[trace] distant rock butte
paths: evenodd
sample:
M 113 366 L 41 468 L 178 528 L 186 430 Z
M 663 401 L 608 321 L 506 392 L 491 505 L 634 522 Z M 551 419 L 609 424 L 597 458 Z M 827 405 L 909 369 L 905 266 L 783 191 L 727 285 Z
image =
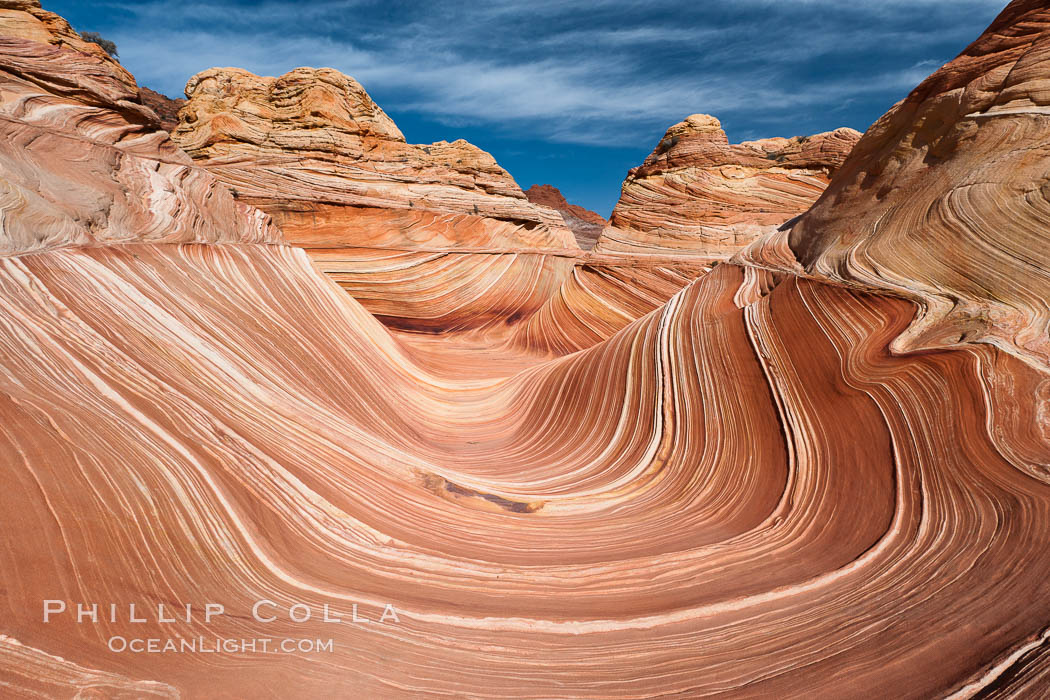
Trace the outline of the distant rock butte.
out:
M 171 98 L 147 87 L 140 87 L 140 98 L 143 104 L 151 108 L 159 116 L 164 130 L 170 132 L 174 130 L 178 124 L 178 110 L 187 103 L 183 98 Z
M 597 213 L 574 204 L 569 203 L 559 189 L 547 184 L 533 184 L 525 193 L 526 197 L 533 203 L 549 207 L 560 213 L 569 229 L 573 232 L 580 247 L 586 250 L 593 248 L 602 230 L 607 223 L 606 219 Z
M 811 136 L 771 138 L 731 145 L 717 118 L 697 113 L 670 127 L 648 159 L 628 173 L 608 228 L 597 244 L 598 251 L 613 253 L 665 254 L 670 253 L 723 257 L 806 210 L 819 196 L 861 135 L 849 127 Z

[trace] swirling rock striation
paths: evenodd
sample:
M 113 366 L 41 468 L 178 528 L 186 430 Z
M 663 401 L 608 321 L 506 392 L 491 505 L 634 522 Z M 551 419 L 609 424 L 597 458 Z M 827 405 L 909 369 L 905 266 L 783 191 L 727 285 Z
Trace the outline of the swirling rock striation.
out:
M 1045 367 L 1050 361 L 1050 253 L 1046 233 L 1050 226 L 1050 196 L 1046 183 L 1046 159 L 1050 149 L 1050 100 L 1047 96 L 1050 9 L 1043 2 L 1012 2 L 983 36 L 925 81 L 870 128 L 817 204 L 792 226 L 787 242 L 804 271 L 817 277 L 905 295 L 921 303 L 923 312 L 894 348 L 901 350 L 949 347 L 961 341 L 989 341 Z
M 4 77 L 0 119 L 5 133 L 0 145 L 0 204 L 4 211 L 0 256 L 17 255 L 62 247 L 141 243 L 283 242 L 280 234 L 263 212 L 236 202 L 225 187 L 171 143 L 154 112 L 140 102 L 139 89 L 130 75 L 94 43 L 81 41 L 65 21 L 31 3 L 0 4 L 0 47 Z
M 475 349 L 455 342 L 406 343 L 319 271 L 303 249 L 284 244 L 264 214 L 238 203 L 211 174 L 174 148 L 121 72 L 103 58 L 51 40 L 27 1 L 0 0 L 0 247 L 0 572 L 0 693 L 13 697 L 482 697 L 486 698 L 799 697 L 829 698 L 1036 697 L 1045 690 L 1050 643 L 1050 471 L 1050 370 L 1010 347 L 961 336 L 950 346 L 907 355 L 891 351 L 920 308 L 899 292 L 807 271 L 794 231 L 777 231 L 591 347 L 547 361 L 509 356 L 480 334 Z M 990 30 L 1004 51 L 1045 45 L 1050 25 L 1034 3 L 1015 2 Z M 1003 266 L 1007 242 L 1031 225 L 1023 210 L 981 206 L 958 226 L 995 216 L 1003 243 L 985 248 L 985 264 Z M 209 652 L 115 653 L 114 640 L 203 640 Z M 265 653 L 241 640 L 331 640 L 331 647 Z M 911 218 L 903 206 L 880 219 L 891 231 Z M 632 283 L 624 276 L 604 281 L 603 299 Z M 45 600 L 64 601 L 68 609 L 42 621 Z M 1033 165 L 1027 190 L 1034 201 L 1044 168 Z M 1013 99 L 1038 99 L 1038 78 Z M 1020 74 L 1050 76 L 1038 63 Z M 1006 159 L 1014 142 L 999 133 Z M 207 620 L 207 603 L 224 610 Z
M 670 128 L 643 164 L 631 170 L 623 185 L 620 199 L 609 220 L 613 228 L 606 231 L 597 244 L 598 251 L 613 253 L 693 255 L 724 258 L 775 227 L 805 211 L 818 197 L 861 135 L 848 127 L 807 137 L 771 138 L 731 145 L 717 118 L 697 113 Z

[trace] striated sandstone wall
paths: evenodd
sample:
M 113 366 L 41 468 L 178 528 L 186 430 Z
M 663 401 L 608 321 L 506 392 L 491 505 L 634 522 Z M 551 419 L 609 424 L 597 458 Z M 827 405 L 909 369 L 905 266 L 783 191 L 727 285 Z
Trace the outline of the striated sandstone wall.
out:
M 861 134 L 848 128 L 806 137 L 772 138 L 731 145 L 717 118 L 699 113 L 669 128 L 661 141 L 642 165 L 630 171 L 610 220 L 610 226 L 598 241 L 597 250 L 608 253 L 724 257 L 806 210 L 818 198 Z

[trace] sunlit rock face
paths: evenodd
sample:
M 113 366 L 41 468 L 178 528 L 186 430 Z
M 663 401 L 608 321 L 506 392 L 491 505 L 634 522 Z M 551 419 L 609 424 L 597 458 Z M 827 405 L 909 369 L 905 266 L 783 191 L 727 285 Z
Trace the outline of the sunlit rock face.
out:
M 489 154 L 463 140 L 422 145 L 408 144 L 395 124 L 355 80 L 332 69 L 299 68 L 278 78 L 261 77 L 237 68 L 210 69 L 193 77 L 185 88 L 189 101 L 172 136 L 185 151 L 232 188 L 237 198 L 270 213 L 291 242 L 306 249 L 322 268 L 354 296 L 395 328 L 435 332 L 491 327 L 506 316 L 531 314 L 553 293 L 571 266 L 566 257 L 579 249 L 558 212 L 530 203 L 512 178 Z M 558 258 L 543 254 L 551 251 L 564 253 Z
M 552 302 L 514 326 L 590 347 L 552 360 L 516 350 L 515 337 L 476 336 L 477 344 L 406 342 L 321 272 L 302 248 L 286 245 L 266 215 L 237 201 L 214 176 L 172 145 L 126 73 L 33 14 L 31 2 L 0 0 L 0 554 L 0 686 L 5 697 L 313 697 L 821 698 L 1040 697 L 1050 674 L 1050 428 L 1046 409 L 1050 371 L 1026 345 L 969 335 L 919 353 L 893 352 L 920 312 L 921 294 L 847 277 L 858 256 L 845 256 L 832 280 L 809 260 L 829 259 L 843 233 L 808 245 L 799 228 L 775 232 L 659 303 L 639 288 L 678 285 L 659 261 L 607 275 L 578 263 L 557 307 Z M 1036 60 L 1050 36 L 1050 11 L 1016 2 L 962 61 L 971 75 L 999 76 L 1008 53 L 1024 83 L 983 81 L 1018 105 L 1039 101 L 1050 67 Z M 969 262 L 1005 272 L 1033 258 L 1015 242 L 1034 225 L 1025 206 L 1004 207 L 977 197 L 955 226 L 998 232 Z M 1017 161 L 1014 134 L 1027 134 L 1046 117 L 1030 110 L 976 121 L 975 137 L 955 144 L 958 159 L 1002 118 L 1016 121 L 973 165 L 1003 160 L 1030 168 L 1024 205 L 1037 209 L 1049 157 L 1036 140 Z M 329 648 L 271 653 L 215 645 L 261 639 L 332 640 Z M 203 640 L 207 652 L 115 652 L 124 640 Z M 910 221 L 938 247 L 938 219 L 916 221 L 903 201 L 877 224 L 891 232 Z M 952 63 L 919 90 L 949 89 L 961 66 Z M 889 152 L 906 162 L 923 141 L 910 137 Z M 935 173 L 965 191 L 970 169 Z M 1006 284 L 974 299 L 1006 304 Z M 890 169 L 892 160 L 868 154 L 863 167 Z M 613 310 L 643 315 L 612 329 Z M 863 200 L 841 215 L 866 220 Z M 922 133 L 930 115 L 898 131 Z
M 807 137 L 772 138 L 731 145 L 717 118 L 698 113 L 670 127 L 658 145 L 642 165 L 630 171 L 610 220 L 613 228 L 605 231 L 598 243 L 597 250 L 612 253 L 691 255 L 705 257 L 724 257 L 806 210 L 822 192 L 861 134 L 847 127 Z
M 468 344 L 497 343 L 511 351 L 552 356 L 590 347 L 661 304 L 707 267 L 701 263 L 667 259 L 639 263 L 618 257 L 584 256 L 565 221 L 566 213 L 590 227 L 588 235 L 596 236 L 593 215 L 543 191 L 533 203 L 489 154 L 464 141 L 412 146 L 357 81 L 331 69 L 298 69 L 278 78 L 260 77 L 239 69 L 211 69 L 191 78 L 186 89 L 190 100 L 172 137 L 202 166 L 229 185 L 238 201 L 251 203 L 272 215 L 290 241 L 308 252 L 314 263 L 392 330 L 420 335 L 463 338 Z
M 197 166 L 167 138 L 154 111 L 141 104 L 135 79 L 95 44 L 81 41 L 65 21 L 31 3 L 0 3 L 0 38 L 4 75 L 0 107 L 4 137 L 0 142 L 0 199 L 3 209 L 3 234 L 0 238 L 0 255 L 17 255 L 69 246 L 84 247 L 131 243 L 280 242 L 280 235 L 263 212 L 236 202 L 226 187 Z

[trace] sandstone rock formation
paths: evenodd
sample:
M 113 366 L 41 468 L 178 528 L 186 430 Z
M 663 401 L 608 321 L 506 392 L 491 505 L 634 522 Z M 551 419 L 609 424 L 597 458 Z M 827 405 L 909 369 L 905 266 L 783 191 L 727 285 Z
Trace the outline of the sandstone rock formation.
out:
M 59 16 L 40 10 L 36 3 L 11 3 L 0 4 L 4 79 L 0 112 L 6 133 L 0 143 L 0 199 L 4 207 L 3 235 L 0 239 L 0 255 L 19 255 L 64 247 L 88 247 L 128 242 L 151 243 L 278 242 L 281 236 L 262 212 L 234 201 L 227 189 L 199 168 L 160 131 L 156 115 L 138 102 L 140 93 L 132 77 L 95 44 L 81 41 Z
M 599 214 L 574 204 L 569 203 L 558 189 L 550 185 L 543 185 L 535 184 L 525 191 L 525 196 L 533 203 L 555 209 L 563 218 L 567 227 L 574 233 L 578 245 L 585 250 L 589 250 L 593 248 L 603 228 L 608 222 Z
M 30 0 L 0 0 L 0 577 L 0 689 L 9 697 L 560 697 L 1038 698 L 1050 678 L 1050 425 L 1046 409 L 1050 369 L 1029 336 L 999 333 L 968 332 L 963 319 L 936 349 L 896 354 L 932 286 L 965 304 L 1020 310 L 1035 308 L 1040 277 L 1023 298 L 1009 274 L 1049 268 L 1046 249 L 1030 245 L 1047 205 L 1044 93 L 1050 74 L 1050 9 L 1029 0 L 1014 1 L 983 38 L 894 109 L 840 173 L 822 201 L 791 230 L 775 231 L 599 343 L 544 361 L 478 334 L 476 348 L 454 342 L 407 343 L 319 271 L 308 256 L 172 144 L 121 68 L 63 36 Z M 546 338 L 578 329 L 641 298 L 627 275 L 600 281 L 578 263 L 575 286 L 560 286 L 565 305 L 514 323 Z M 917 158 L 944 195 L 882 209 L 879 194 L 896 173 L 910 183 Z M 868 240 L 882 233 L 909 244 L 879 278 L 851 235 Z M 950 241 L 949 231 L 981 284 L 962 289 L 947 267 L 927 265 Z M 332 642 L 267 654 L 260 639 Z M 1006 200 L 988 199 L 971 168 L 984 166 Z M 652 257 L 637 261 L 651 284 L 662 264 Z M 582 297 L 595 313 L 562 324 Z M 972 118 L 970 99 L 998 115 Z M 161 653 L 130 651 L 153 638 Z
M 291 242 L 306 249 L 318 266 L 393 330 L 481 335 L 516 349 L 551 355 L 574 351 L 603 339 L 658 306 L 705 269 L 708 259 L 684 261 L 673 255 L 648 259 L 641 268 L 636 261 L 604 255 L 582 256 L 566 224 L 598 217 L 538 189 L 542 202 L 531 203 L 509 175 L 486 153 L 463 141 L 419 146 L 407 144 L 398 128 L 355 80 L 331 69 L 299 69 L 279 78 L 261 78 L 240 69 L 212 69 L 192 78 L 186 87 L 190 100 L 172 137 L 198 162 L 230 186 L 238 199 L 271 213 Z
M 552 294 L 569 263 L 538 254 L 551 251 L 571 254 L 579 248 L 557 212 L 531 204 L 508 173 L 487 153 L 462 140 L 424 145 L 409 145 L 393 122 L 355 80 L 332 69 L 299 68 L 278 78 L 260 77 L 238 68 L 211 69 L 191 78 L 186 89 L 189 101 L 172 136 L 185 151 L 232 188 L 238 200 L 255 205 L 272 215 L 290 241 L 305 248 L 329 274 L 370 309 L 397 327 L 444 330 L 489 325 L 502 311 L 491 308 L 492 282 L 505 288 L 497 296 L 516 298 L 522 313 L 531 313 Z M 518 275 L 506 273 L 512 266 L 537 288 L 522 298 Z M 464 270 L 452 289 L 446 271 L 451 267 Z
M 478 231 L 464 240 L 442 241 L 442 245 L 470 248 L 484 246 L 573 248 L 572 237 L 552 210 L 531 205 L 513 180 L 489 154 L 462 140 L 420 146 L 408 144 L 396 126 L 355 80 L 332 69 L 299 68 L 278 78 L 259 77 L 240 69 L 208 69 L 190 80 L 186 89 L 189 99 L 173 138 L 192 157 L 228 181 L 242 199 L 274 211 L 292 239 L 312 232 L 317 205 L 479 217 Z M 416 242 L 407 231 L 390 237 L 408 246 Z M 344 215 L 352 223 L 354 211 Z
M 1013 2 L 983 36 L 877 121 L 862 139 L 825 196 L 791 230 L 788 242 L 803 269 L 814 276 L 900 293 L 919 302 L 924 311 L 895 347 L 900 350 L 946 347 L 971 339 L 994 343 L 1044 366 L 1050 361 L 1050 249 L 1047 245 L 1050 211 L 1046 203 L 1046 156 L 1050 151 L 1050 124 L 1044 2 Z
M 731 146 L 717 119 L 706 115 L 694 115 L 672 127 L 644 165 L 632 170 L 610 224 L 601 231 L 593 254 L 579 260 L 554 296 L 519 328 L 508 341 L 512 346 L 557 354 L 579 350 L 607 338 L 633 320 L 665 303 L 674 293 L 761 234 L 770 231 L 801 212 L 815 200 L 860 134 L 847 128 L 811 137 L 773 138 Z
M 861 134 L 847 127 L 809 137 L 773 138 L 730 145 L 719 121 L 710 115 L 696 114 L 669 128 L 661 141 L 642 165 L 630 171 L 610 220 L 614 230 L 607 230 L 598 243 L 597 250 L 610 253 L 697 255 L 703 257 L 727 257 L 766 232 L 805 211 L 818 198 Z
M 187 103 L 183 98 L 172 99 L 147 87 L 142 86 L 140 90 L 140 98 L 143 104 L 147 105 L 160 117 L 162 128 L 170 133 L 178 126 L 178 110 Z
M 5 26 L 11 33 L 37 42 L 70 49 L 82 54 L 103 60 L 100 71 L 124 85 L 134 84 L 134 78 L 120 66 L 119 62 L 97 44 L 83 40 L 64 18 L 41 8 L 39 0 L 0 0 L 0 16 Z

